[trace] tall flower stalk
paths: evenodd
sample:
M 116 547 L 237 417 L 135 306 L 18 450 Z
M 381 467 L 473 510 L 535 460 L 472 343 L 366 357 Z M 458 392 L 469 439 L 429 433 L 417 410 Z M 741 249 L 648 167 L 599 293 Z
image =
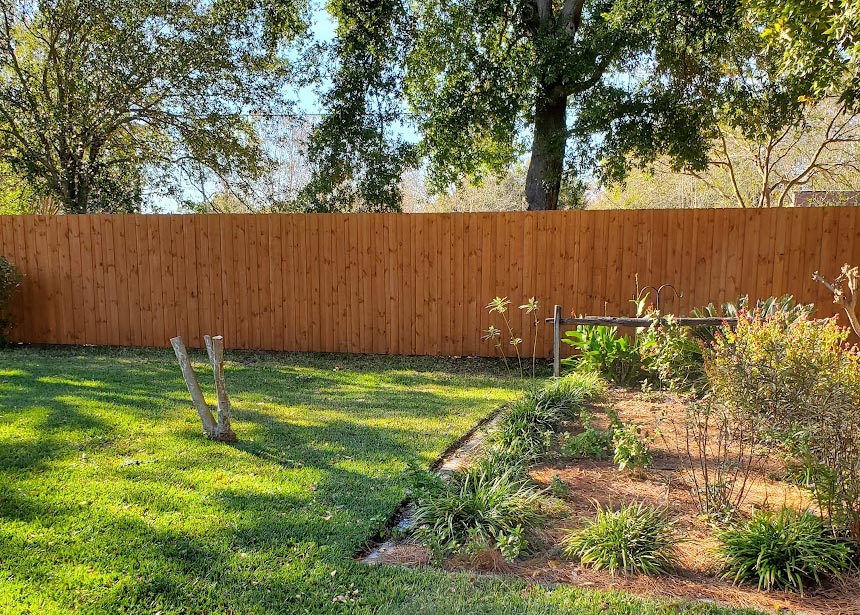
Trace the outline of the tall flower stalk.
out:
M 526 314 L 531 314 L 533 318 L 533 328 L 534 326 L 533 339 L 532 366 L 532 378 L 535 379 L 536 367 L 536 353 L 539 330 L 538 303 L 535 297 L 531 297 L 527 303 L 519 306 L 519 310 L 525 310 Z

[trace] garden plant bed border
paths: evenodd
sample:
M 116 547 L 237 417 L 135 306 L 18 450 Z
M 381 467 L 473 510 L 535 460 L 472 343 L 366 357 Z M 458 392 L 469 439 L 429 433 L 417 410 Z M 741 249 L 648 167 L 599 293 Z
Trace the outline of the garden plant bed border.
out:
M 369 565 L 390 563 L 389 558 L 396 551 L 406 550 L 414 556 L 416 552 L 415 544 L 402 536 L 411 528 L 412 510 L 409 497 L 406 497 L 391 515 L 382 529 L 368 541 L 366 545 L 355 554 L 354 559 Z M 443 476 L 447 476 L 467 466 L 482 449 L 488 433 L 501 416 L 504 406 L 494 411 L 453 443 L 430 465 L 429 469 Z M 420 546 L 417 551 L 421 551 Z
M 637 423 L 653 435 L 656 420 L 662 428 L 651 444 L 654 459 L 652 467 L 638 476 L 618 471 L 609 460 L 552 458 L 533 467 L 529 475 L 541 486 L 548 487 L 557 474 L 571 491 L 563 497 L 565 511 L 550 518 L 546 532 L 546 546 L 530 556 L 507 564 L 494 552 L 476 558 L 458 557 L 447 559 L 441 567 L 450 570 L 509 575 L 546 586 L 565 585 L 591 589 L 616 590 L 653 599 L 714 604 L 721 606 L 751 608 L 766 612 L 793 612 L 814 615 L 860 615 L 860 579 L 855 575 L 802 596 L 778 591 L 760 591 L 750 585 L 737 586 L 720 578 L 719 559 L 713 551 L 717 545 L 712 529 L 698 516 L 694 500 L 684 479 L 686 461 L 678 454 L 676 435 L 684 403 L 670 395 L 653 394 L 650 398 L 628 389 L 612 389 L 604 402 L 592 407 L 597 427 L 607 426 L 605 409 L 614 408 L 624 423 Z M 657 576 L 611 574 L 605 571 L 595 571 L 565 559 L 560 552 L 560 541 L 568 529 L 579 527 L 585 518 L 593 516 L 596 502 L 605 505 L 616 505 L 642 499 L 648 504 L 668 505 L 670 518 L 676 521 L 685 539 L 678 544 L 680 564 L 672 574 Z M 780 465 L 773 463 L 763 468 L 754 478 L 745 508 L 755 505 L 776 508 L 788 503 L 800 509 L 814 507 L 804 490 L 773 478 Z M 429 551 L 408 537 L 391 539 L 373 553 L 372 564 L 425 566 L 430 564 Z M 478 428 L 472 434 L 485 431 Z

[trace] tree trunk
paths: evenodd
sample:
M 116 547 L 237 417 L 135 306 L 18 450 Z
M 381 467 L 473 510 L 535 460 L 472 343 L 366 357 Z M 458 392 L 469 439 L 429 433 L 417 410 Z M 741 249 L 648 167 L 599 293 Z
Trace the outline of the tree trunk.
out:
M 237 438 L 231 427 L 230 420 L 230 403 L 225 382 L 223 366 L 223 336 L 211 337 L 205 334 L 204 339 L 208 355 L 213 368 L 217 400 L 217 426 L 212 437 L 218 441 L 235 442 Z
M 529 210 L 557 210 L 562 177 L 567 133 L 566 118 L 567 96 L 557 92 L 558 88 L 550 87 L 543 90 L 544 94 L 539 101 L 535 114 L 533 142 L 529 166 L 526 178 L 526 198 Z
M 181 337 L 177 336 L 170 340 L 180 365 L 181 371 L 190 395 L 194 406 L 202 423 L 205 432 L 211 437 L 215 433 L 217 425 L 215 420 L 205 401 L 196 376 L 191 366 L 189 357 L 185 346 Z

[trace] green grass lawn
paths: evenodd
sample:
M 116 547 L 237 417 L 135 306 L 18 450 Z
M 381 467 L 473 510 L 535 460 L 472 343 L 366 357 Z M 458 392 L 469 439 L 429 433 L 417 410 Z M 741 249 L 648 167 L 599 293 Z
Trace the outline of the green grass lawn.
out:
M 12 348 L 0 351 L 0 613 L 190 613 L 223 614 L 304 613 L 601 613 L 728 613 L 702 604 L 678 609 L 618 595 L 528 586 L 516 579 L 361 565 L 351 557 L 386 520 L 404 496 L 402 473 L 410 459 L 427 465 L 451 443 L 516 392 L 497 364 L 472 360 L 228 353 L 227 376 L 239 444 L 214 444 L 203 437 L 171 350 L 136 350 Z M 202 354 L 194 355 L 206 396 L 212 400 L 211 371 L 205 371 Z

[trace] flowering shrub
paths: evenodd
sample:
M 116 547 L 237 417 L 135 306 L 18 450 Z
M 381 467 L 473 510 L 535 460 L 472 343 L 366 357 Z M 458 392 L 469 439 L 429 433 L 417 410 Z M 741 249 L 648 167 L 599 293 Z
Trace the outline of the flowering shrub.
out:
M 835 319 L 811 320 L 805 317 L 793 319 L 779 312 L 766 317 L 740 312 L 737 328 L 718 335 L 706 358 L 705 368 L 716 400 L 750 419 L 758 426 L 757 438 L 763 443 L 782 447 L 790 455 L 804 464 L 816 478 L 812 488 L 813 495 L 834 529 L 847 529 L 853 539 L 860 542 L 860 385 L 860 354 L 847 343 L 849 331 L 839 326 Z

